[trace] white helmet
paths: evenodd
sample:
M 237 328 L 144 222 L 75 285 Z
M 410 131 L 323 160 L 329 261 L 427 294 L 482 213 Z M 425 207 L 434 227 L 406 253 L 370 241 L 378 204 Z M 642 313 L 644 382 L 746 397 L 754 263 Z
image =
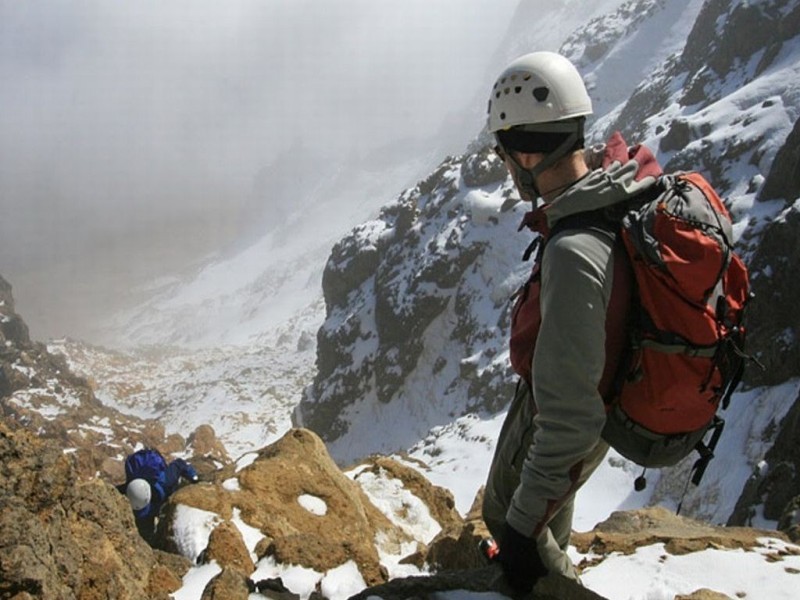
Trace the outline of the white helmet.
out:
M 149 504 L 151 500 L 151 488 L 149 483 L 143 479 L 133 479 L 127 484 L 126 495 L 134 511 L 141 510 Z
M 520 125 L 547 123 L 586 116 L 592 113 L 592 105 L 581 76 L 575 67 L 566 57 L 553 52 L 541 51 L 524 55 L 510 63 L 496 81 L 488 104 L 488 131 L 492 133 Z

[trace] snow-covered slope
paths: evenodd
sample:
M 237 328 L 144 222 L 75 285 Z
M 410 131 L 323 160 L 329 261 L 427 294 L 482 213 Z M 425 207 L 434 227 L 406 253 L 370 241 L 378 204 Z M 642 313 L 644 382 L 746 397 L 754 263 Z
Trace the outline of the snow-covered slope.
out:
M 293 319 L 314 319 L 315 305 L 319 302 L 322 267 L 333 243 L 353 225 L 375 214 L 378 208 L 435 163 L 430 154 L 421 151 L 415 160 L 393 163 L 385 155 L 369 161 L 344 158 L 338 163 L 328 162 L 317 164 L 313 156 L 307 156 L 310 170 L 308 179 L 298 183 L 298 194 L 293 196 L 285 186 L 264 192 L 274 214 L 263 227 L 265 232 L 261 237 L 249 238 L 244 247 L 231 248 L 226 254 L 214 257 L 196 271 L 180 278 L 152 282 L 148 301 L 118 314 L 109 322 L 102 324 L 102 333 L 97 336 L 100 343 L 114 347 L 162 345 L 201 348 L 212 346 L 258 344 L 258 337 L 278 330 Z

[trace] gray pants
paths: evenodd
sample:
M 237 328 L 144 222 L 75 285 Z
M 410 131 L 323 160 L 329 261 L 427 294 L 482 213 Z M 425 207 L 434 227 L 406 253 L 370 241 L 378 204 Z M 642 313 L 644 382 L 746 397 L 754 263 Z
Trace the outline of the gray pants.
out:
M 495 538 L 501 538 L 511 500 L 519 484 L 522 466 L 528 454 L 528 450 L 533 440 L 535 407 L 529 388 L 524 382 L 520 382 L 501 430 L 485 488 L 482 514 L 485 524 Z M 553 516 L 538 538 L 537 543 L 540 555 L 548 570 L 578 580 L 578 574 L 567 553 L 572 527 L 575 494 L 601 463 L 608 449 L 608 445 L 600 440 L 585 461 L 583 470 L 574 490 Z

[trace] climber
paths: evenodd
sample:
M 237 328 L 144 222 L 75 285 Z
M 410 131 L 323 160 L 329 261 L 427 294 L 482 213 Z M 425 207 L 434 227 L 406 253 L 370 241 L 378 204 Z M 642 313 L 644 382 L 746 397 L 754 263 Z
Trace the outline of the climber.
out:
M 532 52 L 513 61 L 497 79 L 489 101 L 488 129 L 522 199 L 533 204 L 530 216 L 542 217 L 537 229 L 547 241 L 530 282 L 535 282 L 540 292 L 525 295 L 534 299 L 540 319 L 536 333 L 515 349 L 515 329 L 512 323 L 512 364 L 521 377 L 500 434 L 486 484 L 482 512 L 485 523 L 499 544 L 499 560 L 509 584 L 523 593 L 531 590 L 539 578 L 552 571 L 577 580 L 577 573 L 567 553 L 571 531 L 575 494 L 603 460 L 609 446 L 600 436 L 607 419 L 602 390 L 615 373 L 625 333 L 625 319 L 612 315 L 612 283 L 616 284 L 614 236 L 575 221 L 576 214 L 625 202 L 654 184 L 660 169 L 644 160 L 634 161 L 623 142 L 618 164 L 626 165 L 614 172 L 589 165 L 591 154 L 584 150 L 584 123 L 593 108 L 581 76 L 569 59 L 552 52 Z M 515 306 L 513 321 L 520 315 Z
M 195 469 L 185 460 L 178 458 L 167 464 L 164 458 L 157 450 L 144 448 L 129 455 L 125 461 L 126 482 L 118 487 L 119 491 L 126 495 L 130 503 L 140 535 L 151 545 L 154 539 L 157 518 L 166 499 L 178 489 L 182 478 L 192 483 L 198 482 L 199 478 Z

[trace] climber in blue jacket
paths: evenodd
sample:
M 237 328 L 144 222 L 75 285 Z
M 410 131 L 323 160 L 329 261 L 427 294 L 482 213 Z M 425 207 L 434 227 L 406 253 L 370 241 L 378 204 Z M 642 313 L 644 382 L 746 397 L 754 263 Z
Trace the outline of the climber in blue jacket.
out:
M 127 457 L 125 461 L 126 482 L 118 487 L 119 491 L 125 494 L 131 505 L 139 533 L 151 545 L 155 536 L 156 520 L 166 499 L 179 488 L 182 478 L 195 484 L 199 479 L 196 470 L 185 460 L 178 458 L 168 464 L 164 458 L 157 450 L 146 448 L 137 451 Z

